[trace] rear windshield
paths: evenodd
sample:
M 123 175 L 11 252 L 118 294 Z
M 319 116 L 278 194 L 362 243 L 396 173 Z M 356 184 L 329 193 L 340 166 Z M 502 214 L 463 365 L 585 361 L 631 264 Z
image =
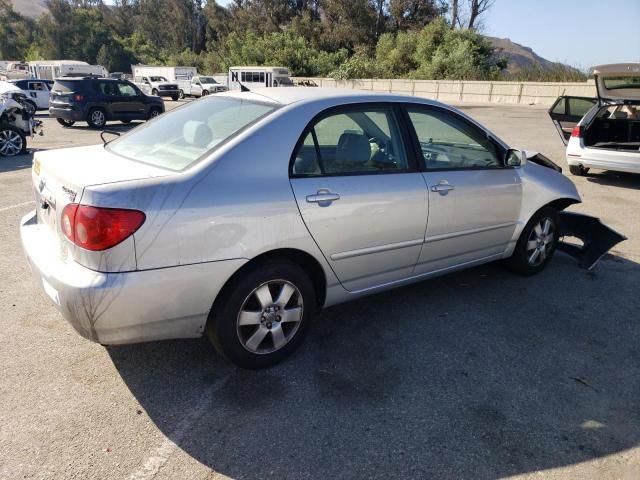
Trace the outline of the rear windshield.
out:
M 53 90 L 64 92 L 74 92 L 79 90 L 81 86 L 81 82 L 76 80 L 56 80 L 53 87 Z
M 640 76 L 626 76 L 624 77 L 609 77 L 603 78 L 604 85 L 606 89 L 610 90 L 619 89 L 640 89 Z
M 200 99 L 168 113 L 161 115 L 144 126 L 132 130 L 127 134 L 108 144 L 107 149 L 121 156 L 155 166 L 176 171 L 183 170 L 196 162 L 224 142 L 230 139 L 243 129 L 274 111 L 277 107 L 272 104 L 261 103 L 235 98 L 210 96 Z

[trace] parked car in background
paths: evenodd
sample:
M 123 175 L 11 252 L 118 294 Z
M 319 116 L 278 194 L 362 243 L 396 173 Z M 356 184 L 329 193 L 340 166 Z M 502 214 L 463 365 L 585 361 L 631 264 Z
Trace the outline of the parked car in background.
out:
M 625 64 L 611 64 L 594 67 L 593 72 L 595 79 L 598 98 L 563 96 L 558 99 L 548 111 L 563 141 L 567 145 L 566 158 L 571 173 L 575 175 L 586 175 L 591 168 L 634 173 L 640 173 L 640 63 L 629 63 Z
M 71 126 L 78 121 L 85 121 L 93 128 L 103 128 L 108 120 L 116 120 L 127 123 L 133 120 L 146 120 L 154 117 L 164 112 L 164 104 L 162 98 L 147 95 L 138 89 L 135 85 L 128 81 L 103 78 L 87 77 L 83 78 L 61 78 L 56 80 L 52 88 L 49 112 L 51 117 L 56 118 L 59 123 L 64 126 Z
M 179 88 L 177 83 L 168 81 L 165 77 L 161 76 L 134 76 L 134 83 L 144 92 L 155 96 L 166 97 L 170 97 L 173 101 L 178 100 L 179 96 Z
M 36 106 L 36 110 L 49 109 L 50 91 L 54 82 L 50 80 L 28 79 L 24 79 L 22 80 L 10 80 L 9 82 L 20 88 L 33 101 Z
M 105 145 L 36 152 L 32 171 L 37 209 L 22 220 L 22 243 L 33 272 L 51 300 L 82 336 L 105 345 L 164 339 L 208 336 L 218 351 L 243 367 L 260 368 L 274 364 L 292 353 L 307 333 L 312 316 L 318 309 L 467 267 L 502 259 L 514 270 L 527 276 L 542 271 L 551 260 L 561 235 L 560 211 L 581 199 L 574 185 L 553 163 L 514 150 L 477 122 L 451 107 L 427 99 L 379 93 L 305 88 L 265 88 L 251 92 L 222 92 L 185 105 Z
M 186 80 L 178 81 L 179 91 L 179 98 L 184 98 L 190 96 L 199 97 L 228 90 L 227 87 L 219 83 L 211 76 L 194 76 L 190 81 Z

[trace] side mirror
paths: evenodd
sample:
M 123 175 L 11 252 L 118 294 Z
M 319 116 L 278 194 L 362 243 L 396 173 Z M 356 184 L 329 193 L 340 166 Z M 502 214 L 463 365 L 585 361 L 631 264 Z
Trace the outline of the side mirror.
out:
M 526 162 L 527 157 L 525 152 L 520 150 L 514 149 L 508 149 L 505 158 L 505 165 L 509 167 L 519 167 L 523 166 Z

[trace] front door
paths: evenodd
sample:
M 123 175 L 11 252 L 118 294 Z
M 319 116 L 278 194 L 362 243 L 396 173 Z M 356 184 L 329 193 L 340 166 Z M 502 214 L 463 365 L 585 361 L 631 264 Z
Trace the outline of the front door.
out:
M 34 99 L 38 109 L 47 109 L 49 106 L 49 100 L 50 94 L 48 86 L 44 82 L 40 81 L 28 81 L 28 88 L 30 96 Z
M 397 108 L 382 104 L 362 104 L 330 110 L 307 128 L 292 160 L 291 182 L 298 206 L 306 226 L 340 281 L 347 290 L 354 291 L 394 281 L 411 276 L 422 246 L 427 217 L 427 192 L 422 176 L 411 163 L 397 123 Z
M 423 157 L 424 179 L 429 191 L 429 216 L 424 243 L 415 273 L 420 274 L 491 258 L 504 252 L 513 236 L 521 207 L 522 187 L 519 175 L 515 169 L 503 166 L 503 150 L 487 137 L 487 133 L 457 113 L 434 107 L 410 106 L 407 113 L 414 129 L 418 147 Z
M 121 81 L 117 83 L 119 94 L 118 98 L 114 105 L 114 109 L 119 117 L 125 119 L 145 119 L 145 104 L 142 96 L 133 85 L 127 82 Z

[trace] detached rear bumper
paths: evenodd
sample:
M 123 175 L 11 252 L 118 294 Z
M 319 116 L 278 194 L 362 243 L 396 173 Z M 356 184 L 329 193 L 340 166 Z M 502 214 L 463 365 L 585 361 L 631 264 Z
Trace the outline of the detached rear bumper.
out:
M 202 335 L 211 306 L 224 283 L 246 260 L 241 259 L 206 263 L 153 270 L 116 273 L 104 273 L 91 270 L 70 259 L 61 259 L 54 236 L 46 225 L 38 224 L 34 211 L 22 218 L 20 229 L 23 249 L 35 278 L 63 316 L 80 335 L 90 340 L 104 344 L 120 344 L 165 339 L 198 337 Z

